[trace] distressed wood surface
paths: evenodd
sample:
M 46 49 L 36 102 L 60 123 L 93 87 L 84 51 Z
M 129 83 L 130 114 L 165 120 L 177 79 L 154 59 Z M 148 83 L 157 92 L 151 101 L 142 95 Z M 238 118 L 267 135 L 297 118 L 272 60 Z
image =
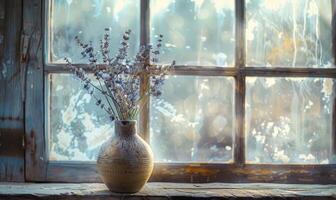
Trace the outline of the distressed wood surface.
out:
M 44 121 L 44 84 L 43 61 L 43 56 L 42 52 L 43 46 L 42 14 L 43 8 L 41 0 L 32 0 L 26 1 L 23 1 L 23 34 L 28 44 L 27 53 L 22 64 L 26 70 L 26 85 L 25 122 L 25 132 L 26 150 L 25 154 L 26 178 L 27 181 L 42 181 L 46 179 L 47 160 L 45 144 L 46 144 L 44 129 L 45 124 Z
M 22 5 L 22 0 L 2 1 L 0 3 L 0 24 L 1 49 L 0 78 L 0 181 L 24 181 L 24 159 L 23 140 L 24 136 L 23 103 L 23 79 L 22 74 L 23 70 L 20 66 L 20 35 L 22 15 L 21 11 Z
M 150 7 L 149 0 L 141 0 L 140 21 L 140 41 L 141 45 L 146 45 L 150 43 Z M 139 128 L 139 134 L 145 141 L 149 143 L 149 128 L 150 130 L 149 121 L 149 112 L 150 114 L 149 97 L 148 99 L 144 104 L 143 108 L 140 111 L 139 115 L 139 119 L 141 123 L 138 124 Z M 140 93 L 141 95 L 145 95 L 149 91 L 150 83 L 149 75 L 147 74 L 142 74 L 140 78 Z M 145 64 L 149 65 L 150 63 L 150 58 L 148 55 L 148 59 L 144 62 L 146 62 Z
M 169 181 L 174 182 L 189 182 L 193 183 L 210 182 L 215 182 L 246 183 L 250 182 L 267 183 L 294 183 L 311 184 L 315 183 L 326 184 L 336 184 L 336 165 L 282 165 L 260 164 L 247 164 L 243 165 L 227 164 L 226 165 L 220 164 L 182 164 L 178 165 L 174 164 L 171 165 L 167 164 L 160 164 L 156 163 L 153 174 L 150 180 L 157 182 Z
M 331 140 L 332 138 L 331 145 L 332 143 L 331 149 L 332 147 L 331 152 L 333 157 L 336 157 L 336 93 L 334 93 L 332 116 L 332 135 Z M 336 65 L 336 0 L 332 0 L 332 41 L 332 50 L 334 61 L 334 65 Z M 336 80 L 334 80 L 333 91 L 336 91 Z
M 292 68 L 278 66 L 270 67 L 261 67 L 249 66 L 242 68 L 229 67 L 215 66 L 203 66 L 181 65 L 176 65 L 168 74 L 175 75 L 179 75 L 202 76 L 235 76 L 239 73 L 248 76 L 276 77 L 325 77 L 336 78 L 336 69 L 333 65 L 333 68 L 306 68 L 302 67 Z M 59 64 L 47 64 L 44 69 L 50 73 L 69 73 L 69 69 L 65 65 Z M 75 66 L 80 66 L 89 70 L 88 65 L 82 64 L 75 64 Z
M 240 183 L 258 182 L 256 183 L 292 183 L 311 184 L 315 183 L 324 184 L 336 184 L 336 165 L 282 165 L 260 164 L 246 164 L 242 165 L 230 164 L 208 164 L 174 163 L 155 163 L 154 170 L 149 182 L 156 182 L 202 183 L 217 182 Z M 96 170 L 96 167 L 94 163 L 63 162 L 53 162 L 48 164 L 47 175 L 46 179 L 41 180 L 43 181 L 54 182 L 66 182 L 70 183 L 81 182 L 101 182 Z
M 2 184 L 0 186 L 0 199 L 23 199 L 27 200 L 44 199 L 102 199 L 106 200 L 115 199 L 179 199 L 183 198 L 188 199 L 212 199 L 216 198 L 221 199 L 307 199 L 311 200 L 318 199 L 336 199 L 336 185 L 296 185 L 274 184 L 222 184 L 218 183 L 204 184 L 186 184 L 164 183 L 148 183 L 140 192 L 133 194 L 122 194 L 112 193 L 108 191 L 105 185 L 101 184 Z
M 335 0 L 331 0 L 332 6 L 332 53 L 334 61 L 334 64 L 336 64 L 336 4 Z
M 47 173 L 45 178 L 40 180 L 41 181 L 54 182 L 67 182 L 71 183 L 90 182 L 102 182 L 98 174 L 95 163 L 88 163 L 84 164 L 80 162 L 52 162 L 48 163 Z
M 335 93 L 333 98 L 333 102 L 332 117 L 332 133 L 331 140 L 332 138 L 331 145 L 331 151 L 332 155 L 330 156 L 335 157 L 336 157 L 336 93 Z M 336 91 L 336 80 L 334 80 L 333 90 Z
M 234 149 L 234 163 L 240 166 L 245 163 L 245 125 L 244 127 L 245 121 L 245 89 L 246 91 L 245 74 L 240 70 L 245 68 L 245 23 L 246 19 L 245 18 L 245 0 L 235 0 L 235 17 L 236 21 L 235 32 L 236 36 L 235 59 L 235 66 L 239 71 L 235 77 L 235 114 L 236 120 L 234 142 L 233 141 Z
M 6 11 L 5 7 L 6 3 L 5 5 L 5 0 L 0 0 L 0 57 L 1 61 L 3 60 L 4 48 L 4 43 L 5 27 L 5 9 Z

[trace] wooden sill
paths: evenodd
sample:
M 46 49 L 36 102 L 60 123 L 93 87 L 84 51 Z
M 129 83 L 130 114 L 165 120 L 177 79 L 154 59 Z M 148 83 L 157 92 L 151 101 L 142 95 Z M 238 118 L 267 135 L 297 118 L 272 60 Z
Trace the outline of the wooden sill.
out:
M 122 194 L 112 193 L 108 191 L 104 184 L 96 183 L 83 183 L 79 184 L 45 183 L 0 183 L 0 199 L 13 200 L 23 199 L 28 200 L 64 199 L 65 200 L 73 199 L 86 200 L 95 200 L 102 199 L 106 200 L 119 199 L 180 199 L 212 199 L 216 198 L 221 199 L 310 199 L 336 199 L 336 185 L 320 185 L 276 184 L 262 184 L 258 183 L 248 184 L 231 184 L 219 183 L 197 184 L 165 183 L 149 183 L 139 192 L 135 194 Z

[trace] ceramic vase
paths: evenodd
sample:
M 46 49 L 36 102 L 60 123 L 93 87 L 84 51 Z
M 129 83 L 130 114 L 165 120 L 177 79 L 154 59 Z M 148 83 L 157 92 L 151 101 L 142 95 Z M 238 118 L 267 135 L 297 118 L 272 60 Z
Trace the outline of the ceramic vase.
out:
M 120 193 L 134 193 L 139 191 L 145 184 L 148 180 L 153 170 L 153 154 L 149 145 L 137 134 L 136 121 L 132 120 L 128 121 L 115 121 L 115 134 L 103 144 L 100 150 L 97 161 L 97 169 L 103 181 L 109 189 L 110 191 Z

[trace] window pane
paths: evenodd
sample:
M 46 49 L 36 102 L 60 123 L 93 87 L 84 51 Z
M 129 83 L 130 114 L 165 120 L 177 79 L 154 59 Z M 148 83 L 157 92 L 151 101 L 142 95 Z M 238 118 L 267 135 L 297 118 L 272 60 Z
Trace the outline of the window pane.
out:
M 247 79 L 246 102 L 247 159 L 249 162 L 264 163 L 314 163 L 319 164 L 336 163 L 332 159 L 331 151 L 332 125 L 332 111 L 335 100 L 336 92 L 336 84 L 335 80 L 327 78 L 259 78 L 251 77 Z
M 83 40 L 87 42 L 92 41 L 96 49 L 98 50 L 100 45 L 100 41 L 103 37 L 105 28 L 110 28 L 111 42 L 110 44 L 112 48 L 111 56 L 117 52 L 123 32 L 128 29 L 132 29 L 132 36 L 130 40 L 130 54 L 134 55 L 139 45 L 139 9 L 139 0 L 86 0 L 85 3 L 80 0 L 53 0 L 51 4 L 51 9 L 50 13 L 51 19 L 50 26 L 50 46 L 51 62 L 58 63 L 63 61 L 64 56 L 71 57 L 73 62 L 78 63 L 86 63 L 86 59 L 83 59 L 80 54 L 81 50 L 75 42 L 74 37 L 77 35 Z
M 246 5 L 247 13 L 246 39 L 247 43 L 247 65 L 254 66 L 264 66 L 269 67 L 273 66 L 292 67 L 322 67 L 320 68 L 332 67 L 331 62 L 332 62 L 331 47 L 332 42 L 331 31 L 331 25 L 332 11 L 331 0 L 249 0 Z
M 75 79 L 73 75 L 59 74 L 53 74 L 49 76 L 49 116 L 48 114 L 49 122 L 49 160 L 68 160 L 95 161 L 101 144 L 113 133 L 112 123 L 106 114 L 100 108 L 96 106 L 96 101 L 84 90 L 80 80 Z
M 186 64 L 191 65 L 214 65 L 226 67 L 234 65 L 234 48 L 235 44 L 234 25 L 234 0 L 225 0 L 221 1 L 207 0 L 202 1 L 190 0 L 151 0 L 151 39 L 153 43 L 159 34 L 164 34 L 164 51 L 161 61 L 164 63 L 169 63 L 173 60 L 176 60 L 177 64 L 182 65 Z
M 152 97 L 151 108 L 151 136 L 150 140 L 156 162 L 228 162 L 232 161 L 232 136 L 234 132 L 234 79 L 225 77 L 205 77 L 183 76 L 170 76 L 163 87 L 163 95 L 158 99 Z

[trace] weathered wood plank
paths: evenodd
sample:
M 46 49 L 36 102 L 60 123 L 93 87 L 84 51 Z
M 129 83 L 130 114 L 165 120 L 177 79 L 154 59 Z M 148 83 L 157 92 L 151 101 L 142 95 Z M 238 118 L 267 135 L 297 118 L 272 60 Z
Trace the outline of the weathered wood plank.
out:
M 141 45 L 148 45 L 150 42 L 150 9 L 149 0 L 141 0 L 140 17 L 140 41 Z M 139 114 L 139 121 L 142 122 L 138 124 L 139 128 L 139 133 L 142 138 L 146 141 L 149 142 L 149 115 L 150 109 L 149 102 L 149 98 L 148 98 Z M 145 95 L 149 89 L 150 85 L 149 86 L 150 81 L 149 76 L 148 74 L 143 74 L 140 78 L 140 91 L 141 95 Z M 146 64 L 150 65 L 150 59 L 149 55 L 147 61 L 146 59 Z
M 333 90 L 334 92 L 333 102 L 332 117 L 332 128 L 331 145 L 331 150 L 332 156 L 331 154 L 331 159 L 334 158 L 336 158 L 336 80 L 334 80 Z
M 250 67 L 246 67 L 243 71 L 246 75 L 247 76 L 252 76 L 273 77 L 323 77 L 336 78 L 336 68 L 290 68 L 278 67 L 270 68 Z
M 235 3 L 235 25 L 236 23 L 235 30 L 236 45 L 235 48 L 235 65 L 237 68 L 241 68 L 245 67 L 246 62 L 245 61 L 246 58 L 245 53 L 245 25 L 246 21 L 245 16 L 245 0 L 236 0 Z
M 235 128 L 234 147 L 234 162 L 238 165 L 244 165 L 245 163 L 245 91 L 246 89 L 245 76 L 241 75 L 241 74 L 236 77 L 235 82 L 235 113 L 236 117 Z
M 156 163 L 151 177 L 149 182 L 174 182 L 197 183 L 222 182 L 237 183 L 243 182 L 246 183 L 252 182 L 265 183 L 283 183 L 322 184 L 336 184 L 336 165 L 282 165 L 260 164 L 247 164 L 239 166 L 232 164 L 214 164 L 162 163 Z M 48 170 L 48 175 L 46 181 L 55 182 L 101 182 L 96 170 L 94 163 L 58 162 L 53 162 L 49 164 Z
M 334 98 L 333 102 L 332 119 L 332 130 L 331 151 L 332 155 L 331 156 L 332 158 L 336 158 L 336 80 L 334 80 L 333 83 L 334 83 L 333 87 L 334 95 L 333 93 Z M 335 0 L 331 0 L 332 2 L 332 14 L 333 12 L 332 19 L 332 42 L 333 55 L 334 61 L 334 65 L 336 65 L 336 2 Z
M 298 68 L 288 68 L 279 66 L 270 68 L 271 67 L 253 67 L 253 66 L 241 68 L 228 67 L 214 66 L 202 66 L 180 65 L 176 65 L 170 72 L 171 75 L 175 75 L 208 76 L 235 76 L 239 73 L 249 76 L 277 77 L 325 77 L 336 78 L 336 68 L 306 68 L 302 67 Z M 45 66 L 45 71 L 52 73 L 66 73 L 70 71 L 65 65 L 59 64 L 49 64 Z M 78 64 L 75 66 L 80 66 L 85 68 L 86 64 Z
M 4 43 L 5 27 L 5 0 L 1 0 L 0 3 L 0 58 L 2 62 L 3 59 L 4 47 Z
M 45 180 L 45 181 L 52 182 L 79 182 L 77 183 L 84 182 L 102 182 L 97 172 L 95 163 L 90 163 L 84 164 L 81 162 L 48 162 L 47 176 Z
M 235 77 L 235 115 L 236 117 L 234 143 L 234 160 L 235 164 L 239 165 L 243 165 L 245 162 L 245 90 L 246 86 L 245 79 L 245 73 L 242 71 L 245 70 L 245 20 L 246 22 L 245 15 L 245 0 L 235 0 L 235 14 L 236 28 L 235 32 L 236 36 L 235 59 L 236 63 L 235 62 L 236 67 L 239 71 Z
M 237 183 L 242 182 L 249 183 L 247 182 L 270 183 L 296 183 L 311 184 L 315 183 L 326 184 L 336 184 L 336 165 L 279 165 L 257 164 L 246 164 L 242 166 L 237 166 L 233 164 L 201 164 L 197 165 L 185 164 L 157 164 L 155 166 L 154 171 L 150 180 L 157 182 L 164 182 L 168 181 L 175 182 L 228 182 Z
M 0 70 L 0 181 L 24 181 L 24 157 L 23 142 L 24 132 L 23 109 L 22 81 L 23 83 L 22 70 L 20 67 L 20 39 L 21 21 L 22 14 L 21 12 L 22 4 L 21 0 L 14 0 L 10 1 L 1 1 L 0 4 L 1 7 L 0 12 L 0 38 L 2 50 L 0 52 L 1 59 Z
M 112 193 L 108 191 L 105 185 L 101 184 L 0 184 L 0 199 L 23 199 L 27 200 L 40 199 L 103 199 L 107 200 L 116 199 L 203 199 L 311 199 L 336 199 L 336 185 L 297 185 L 275 184 L 222 184 L 218 183 L 206 184 L 187 184 L 165 183 L 148 183 L 140 192 L 133 194 L 122 194 Z
M 26 86 L 25 123 L 25 128 L 26 150 L 25 154 L 26 168 L 26 180 L 31 181 L 42 181 L 46 179 L 47 156 L 46 155 L 44 127 L 44 87 L 43 64 L 43 58 L 42 49 L 43 45 L 42 16 L 42 10 L 43 8 L 41 0 L 31 0 L 29 1 L 23 1 L 23 33 L 29 45 L 24 61 L 22 64 L 26 69 Z
M 333 51 L 332 53 L 334 61 L 334 64 L 336 64 L 336 4 L 335 0 L 331 0 L 332 8 L 332 27 L 331 25 L 332 29 L 332 51 Z

